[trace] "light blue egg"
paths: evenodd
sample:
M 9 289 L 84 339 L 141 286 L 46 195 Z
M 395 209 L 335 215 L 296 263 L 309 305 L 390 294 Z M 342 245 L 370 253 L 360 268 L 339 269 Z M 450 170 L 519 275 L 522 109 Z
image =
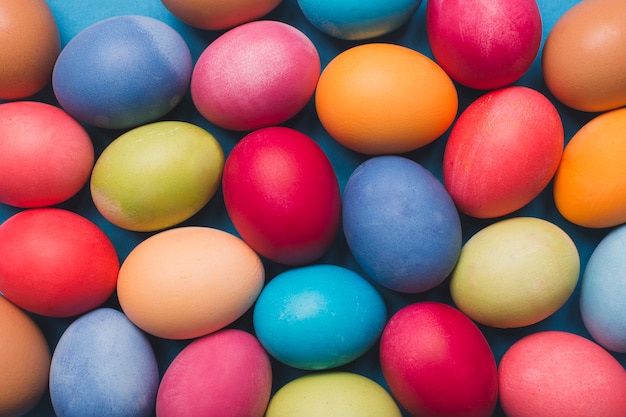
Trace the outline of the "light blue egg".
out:
M 370 277 L 381 285 L 398 292 L 409 293 L 423 292 L 433 288 L 445 280 L 453 269 L 459 257 L 462 243 L 461 224 L 458 212 L 451 198 L 440 181 L 424 167 L 408 158 L 397 156 L 378 156 L 367 160 L 357 167 L 348 180 L 343 193 L 343 227 L 348 245 L 357 262 Z
M 593 252 L 585 268 L 581 281 L 580 308 L 583 321 L 591 336 L 601 345 L 607 349 L 616 352 L 626 352 L 626 224 L 613 230 L 602 239 Z
M 156 120 L 171 110 L 181 101 L 189 86 L 193 65 L 190 51 L 184 39 L 173 28 L 161 21 L 147 16 L 123 15 L 104 19 L 86 28 L 71 39 L 61 52 L 54 67 L 52 78 L 53 92 L 62 108 L 78 120 L 98 127 L 119 129 L 135 127 Z
M 111 308 L 98 308 L 76 319 L 65 331 L 59 340 L 52 357 L 49 381 L 50 398 L 57 417 L 137 417 L 150 416 L 154 411 L 159 381 L 159 373 L 156 357 L 147 337 L 119 311 Z
M 336 38 L 350 40 L 358 40 L 369 39 L 387 34 L 399 28 L 409 20 L 421 4 L 421 0 L 298 0 L 298 4 L 304 15 L 313 25 L 321 31 Z
M 288 270 L 271 279 L 259 296 L 253 311 L 254 328 L 257 337 L 269 354 L 279 361 L 295 368 L 310 370 L 330 369 L 349 363 L 366 353 L 377 341 L 386 323 L 386 306 L 381 296 L 372 284 L 359 274 L 344 267 L 325 264 L 317 264 Z

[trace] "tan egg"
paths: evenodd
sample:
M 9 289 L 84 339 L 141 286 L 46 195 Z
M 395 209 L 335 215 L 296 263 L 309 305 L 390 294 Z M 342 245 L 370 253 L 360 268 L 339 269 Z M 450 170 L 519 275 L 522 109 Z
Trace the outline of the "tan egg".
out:
M 0 3 L 0 63 L 0 98 L 5 100 L 26 98 L 42 90 L 51 80 L 53 68 L 60 51 L 60 37 L 57 25 L 53 14 L 45 0 L 5 0 Z
M 29 315 L 9 301 L 4 296 L 0 295 L 0 417 L 9 417 L 20 416 L 26 413 L 34 407 L 42 397 L 48 388 L 48 381 L 51 359 L 50 351 L 46 340 L 41 330 Z
M 575 5 L 559 18 L 547 37 L 542 54 L 542 68 L 546 84 L 551 93 L 565 105 L 578 110 L 590 112 L 602 112 L 626 105 L 626 0 L 584 0 Z

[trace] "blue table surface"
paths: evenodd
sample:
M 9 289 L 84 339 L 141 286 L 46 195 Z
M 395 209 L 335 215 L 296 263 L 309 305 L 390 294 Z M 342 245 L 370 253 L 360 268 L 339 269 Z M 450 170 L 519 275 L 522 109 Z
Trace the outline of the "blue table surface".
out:
M 87 2 L 80 0 L 48 0 L 60 30 L 62 46 L 83 29 L 100 20 L 114 15 L 133 14 L 144 15 L 160 19 L 178 31 L 187 41 L 195 62 L 206 46 L 223 32 L 194 29 L 174 17 L 158 0 L 110 0 L 98 2 Z M 432 58 L 427 40 L 425 26 L 425 0 L 407 25 L 392 33 L 375 39 L 356 42 L 334 39 L 320 32 L 304 18 L 295 0 L 285 0 L 278 7 L 264 18 L 290 23 L 305 33 L 317 46 L 323 67 L 340 52 L 357 44 L 376 41 L 400 44 L 414 49 Z M 579 310 L 579 285 L 567 303 L 552 316 L 534 325 L 518 329 L 498 329 L 480 326 L 491 346 L 498 362 L 510 345 L 529 333 L 545 330 L 563 330 L 590 337 L 582 322 Z M 351 172 L 368 157 L 349 150 L 336 143 L 324 130 L 318 120 L 312 100 L 301 113 L 284 124 L 308 134 L 324 149 L 334 167 L 342 190 Z M 542 194 L 525 207 L 506 217 L 521 216 L 532 216 L 546 219 L 558 225 L 569 234 L 576 243 L 581 257 L 581 274 L 594 248 L 610 229 L 585 229 L 569 223 L 556 211 L 550 184 Z M 98 213 L 86 186 L 80 193 L 60 206 L 79 213 L 99 225 L 115 244 L 121 260 L 140 242 L 151 234 L 126 231 L 110 224 Z M 181 103 L 162 120 L 184 120 L 205 128 L 217 138 L 227 155 L 234 145 L 246 133 L 226 131 L 207 122 L 195 109 L 188 93 Z M 435 300 L 452 304 L 447 281 L 428 292 L 419 294 L 400 294 L 377 286 L 387 304 L 389 315 L 408 304 L 424 300 Z M 237 234 L 227 215 L 220 191 L 203 210 L 183 224 L 215 227 Z M 404 155 L 418 162 L 442 179 L 441 161 L 446 140 L 445 135 L 423 148 Z M 369 377 L 386 387 L 378 361 L 378 352 L 374 346 L 365 356 L 338 369 L 358 373 Z M 573 0 L 538 0 L 542 15 L 544 40 L 556 20 L 577 1 Z M 332 248 L 319 262 L 337 264 L 362 272 L 352 257 L 340 231 Z M 176 355 L 190 341 L 176 341 L 151 338 L 157 356 L 161 375 Z M 553 100 L 563 120 L 566 142 L 585 123 L 596 115 L 572 110 Z M 34 316 L 47 338 L 52 350 L 65 329 L 73 319 L 56 319 Z M 549 93 L 542 78 L 539 61 L 541 50 L 532 67 L 516 84 L 534 88 L 553 98 Z M 85 126 L 92 138 L 97 154 L 122 132 Z M 273 361 L 274 392 L 288 381 L 306 372 L 290 368 Z M 478 220 L 462 215 L 464 240 L 495 220 Z M 459 113 L 484 92 L 473 90 L 457 85 L 460 99 Z M 28 416 L 55 416 L 48 396 L 46 395 Z M 252 331 L 251 313 L 247 313 L 229 327 Z M 30 99 L 57 104 L 50 86 Z M 266 275 L 268 280 L 287 267 L 265 261 Z M 0 222 L 19 211 L 17 208 L 0 205 Z M 117 300 L 113 297 L 105 305 L 118 308 Z M 625 366 L 626 354 L 613 354 Z M 505 415 L 498 406 L 494 416 Z

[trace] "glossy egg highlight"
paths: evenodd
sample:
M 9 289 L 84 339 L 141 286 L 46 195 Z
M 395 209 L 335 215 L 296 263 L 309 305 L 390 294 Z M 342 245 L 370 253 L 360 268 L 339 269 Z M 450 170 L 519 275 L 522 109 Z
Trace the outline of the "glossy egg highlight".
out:
M 256 335 L 266 350 L 275 358 L 281 362 L 295 368 L 310 370 L 330 369 L 352 362 L 370 349 L 378 339 L 386 322 L 386 309 L 384 301 L 374 286 L 357 273 L 344 267 L 324 263 L 287 270 L 274 277 L 261 292 L 254 308 L 254 327 Z

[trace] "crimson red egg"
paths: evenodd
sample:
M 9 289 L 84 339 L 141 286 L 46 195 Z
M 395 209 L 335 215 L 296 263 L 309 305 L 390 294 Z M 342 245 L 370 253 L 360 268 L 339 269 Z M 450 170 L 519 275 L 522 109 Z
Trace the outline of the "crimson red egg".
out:
M 99 306 L 111 296 L 115 288 L 119 269 L 119 260 L 114 246 L 107 236 L 97 225 L 81 215 L 59 208 L 35 208 L 19 212 L 10 217 L 0 225 L 0 290 L 6 298 L 25 310 L 45 316 L 54 317 L 69 317 L 83 313 Z
M 487 341 L 478 327 L 466 316 L 454 307 L 438 302 L 417 302 L 404 307 L 392 316 L 382 334 L 380 345 L 380 362 L 384 377 L 393 395 L 403 407 L 415 416 L 443 417 L 489 417 L 494 411 L 498 394 L 498 378 L 495 358 Z
M 233 148 L 226 161 L 222 180 L 225 205 L 233 224 L 243 240 L 262 256 L 270 260 L 287 265 L 303 265 L 318 259 L 328 250 L 336 235 L 340 223 L 341 199 L 339 186 L 333 167 L 321 147 L 307 135 L 291 128 L 275 126 L 260 129 L 249 133 Z

